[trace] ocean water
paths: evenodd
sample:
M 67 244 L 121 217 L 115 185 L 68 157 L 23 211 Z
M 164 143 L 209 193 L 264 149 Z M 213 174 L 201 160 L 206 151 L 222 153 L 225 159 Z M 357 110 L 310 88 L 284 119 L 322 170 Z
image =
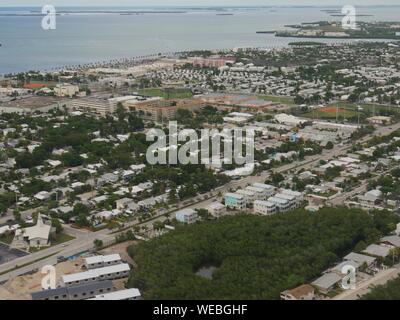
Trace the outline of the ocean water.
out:
M 49 70 L 63 66 L 160 53 L 200 49 L 220 49 L 251 46 L 272 48 L 285 46 L 294 39 L 287 38 L 277 38 L 269 34 L 256 34 L 257 31 L 268 30 L 282 30 L 285 25 L 324 20 L 337 20 L 321 10 L 328 8 L 305 7 L 287 8 L 226 8 L 220 11 L 214 9 L 180 8 L 57 8 L 58 12 L 67 11 L 72 13 L 57 16 L 57 29 L 46 31 L 41 28 L 42 16 L 24 15 L 40 10 L 36 8 L 0 8 L 0 74 L 31 70 Z M 400 7 L 360 7 L 357 14 L 370 14 L 374 16 L 358 18 L 365 21 L 400 21 Z M 181 11 L 181 13 L 149 13 L 126 15 L 116 13 L 80 12 L 84 10 L 98 10 Z M 222 13 L 228 13 L 234 15 L 219 15 Z

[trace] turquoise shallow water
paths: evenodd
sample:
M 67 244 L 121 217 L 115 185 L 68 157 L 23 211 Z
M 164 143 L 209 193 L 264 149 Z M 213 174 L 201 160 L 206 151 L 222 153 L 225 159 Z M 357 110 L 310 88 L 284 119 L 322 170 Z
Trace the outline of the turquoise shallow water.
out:
M 6 9 L 0 7 L 0 74 L 35 69 L 45 70 L 66 65 L 71 65 L 165 52 L 199 49 L 217 49 L 252 46 L 263 47 L 282 47 L 294 39 L 276 38 L 271 35 L 257 34 L 255 31 L 283 29 L 284 25 L 304 22 L 335 19 L 319 8 L 247 8 L 231 8 L 221 12 L 234 15 L 219 15 L 220 11 L 181 8 L 165 9 L 183 11 L 185 13 L 151 13 L 130 15 L 90 13 L 79 13 L 57 16 L 57 29 L 49 31 L 41 30 L 41 16 L 17 16 L 8 14 L 31 13 L 32 8 Z M 358 10 L 362 14 L 373 14 L 373 17 L 362 17 L 361 20 L 383 20 L 400 21 L 400 7 L 366 7 Z M 57 8 L 59 12 L 67 8 Z M 155 10 L 149 8 L 139 10 Z M 138 10 L 131 7 L 129 10 Z M 111 8 L 107 10 L 118 10 Z

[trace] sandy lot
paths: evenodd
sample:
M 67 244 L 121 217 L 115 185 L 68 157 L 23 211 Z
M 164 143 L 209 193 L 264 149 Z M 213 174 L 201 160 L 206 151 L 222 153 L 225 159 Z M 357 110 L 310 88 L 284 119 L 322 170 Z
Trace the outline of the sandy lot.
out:
M 0 300 L 30 300 L 31 298 L 30 293 L 41 290 L 41 283 L 43 275 L 39 271 L 32 274 L 23 275 L 8 281 L 3 285 L 0 286 Z M 78 259 L 57 264 L 56 269 L 57 282 L 60 280 L 61 276 L 82 271 L 83 259 L 79 257 Z

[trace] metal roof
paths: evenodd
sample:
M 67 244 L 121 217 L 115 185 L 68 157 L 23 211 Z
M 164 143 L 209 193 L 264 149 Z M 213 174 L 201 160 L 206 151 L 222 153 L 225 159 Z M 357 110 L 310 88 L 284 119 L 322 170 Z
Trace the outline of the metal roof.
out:
M 55 296 L 69 295 L 68 294 L 67 288 L 55 288 L 57 289 L 52 289 L 34 292 L 32 293 L 31 294 L 33 300 L 41 300 L 51 298 Z
M 123 290 L 104 294 L 95 296 L 95 298 L 89 299 L 87 300 L 125 300 L 135 298 L 137 298 L 141 296 L 140 291 L 137 289 L 125 289 L 127 290 Z

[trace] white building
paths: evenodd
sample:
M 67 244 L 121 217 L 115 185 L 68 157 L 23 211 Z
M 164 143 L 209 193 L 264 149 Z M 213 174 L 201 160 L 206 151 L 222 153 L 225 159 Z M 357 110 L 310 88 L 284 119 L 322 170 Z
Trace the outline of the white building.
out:
M 113 106 L 107 101 L 101 99 L 89 98 L 84 98 L 80 99 L 76 99 L 72 101 L 71 107 L 73 111 L 80 111 L 88 113 L 96 114 L 97 115 L 104 116 L 113 112 L 114 110 Z
M 54 90 L 55 95 L 61 97 L 72 97 L 78 93 L 79 93 L 79 87 L 75 85 L 64 83 L 66 84 L 57 84 Z
M 110 280 L 125 278 L 129 276 L 130 268 L 128 264 L 120 264 L 96 269 L 92 269 L 88 271 L 84 272 L 67 275 L 62 276 L 61 281 L 61 286 L 68 286 L 95 281 Z
M 86 300 L 104 300 L 108 301 L 117 300 L 121 301 L 126 300 L 139 300 L 141 299 L 141 295 L 139 290 L 134 288 L 133 289 L 129 289 L 118 291 L 113 292 L 99 295 L 97 295 L 93 298 Z
M 291 209 L 293 209 L 297 208 L 298 204 L 297 199 L 295 196 L 281 193 L 279 193 L 274 196 L 277 198 L 282 199 L 288 201 L 290 205 Z
M 92 269 L 109 266 L 114 265 L 116 265 L 122 263 L 122 260 L 119 254 L 113 254 L 104 256 L 103 255 L 88 257 L 84 259 L 85 261 L 85 265 L 88 269 Z
M 13 246 L 18 247 L 41 247 L 50 245 L 49 241 L 49 237 L 51 232 L 51 226 L 44 223 L 40 214 L 39 213 L 37 220 L 37 224 L 33 227 L 17 229 L 15 235 L 13 242 Z
M 298 206 L 304 201 L 304 197 L 303 193 L 287 189 L 281 189 L 280 192 L 282 194 L 292 196 L 296 198 L 296 201 Z
M 240 189 L 236 191 L 236 194 L 242 195 L 247 205 L 257 200 L 257 194 L 254 192 L 248 190 L 244 190 Z
M 196 211 L 192 209 L 185 209 L 176 213 L 176 220 L 182 223 L 188 224 L 192 224 L 196 222 L 198 219 L 198 215 Z
M 263 215 L 271 215 L 276 213 L 277 211 L 276 204 L 268 201 L 266 201 L 258 200 L 254 202 L 254 213 L 260 214 Z
M 271 203 L 275 204 L 278 212 L 286 212 L 290 210 L 291 210 L 292 207 L 290 202 L 287 200 L 275 197 L 269 197 L 267 201 Z
M 274 186 L 261 183 L 255 183 L 254 182 L 253 187 L 260 188 L 264 189 L 266 197 L 270 197 L 274 195 L 276 192 L 276 188 Z
M 252 186 L 250 186 L 245 189 L 247 191 L 249 191 L 255 193 L 255 200 L 265 200 L 270 196 L 272 195 L 266 189 Z
M 222 216 L 226 213 L 226 209 L 225 206 L 218 202 L 214 202 L 210 204 L 207 209 L 212 216 L 217 218 Z

